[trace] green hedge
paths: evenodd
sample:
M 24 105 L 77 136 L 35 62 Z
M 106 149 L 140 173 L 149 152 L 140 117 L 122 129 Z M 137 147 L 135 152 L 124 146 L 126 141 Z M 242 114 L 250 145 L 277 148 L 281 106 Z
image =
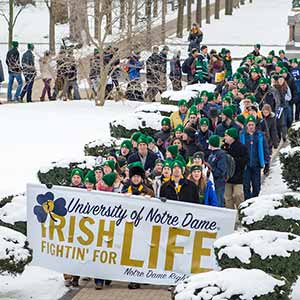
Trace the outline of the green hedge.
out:
M 178 100 L 173 100 L 169 98 L 171 97 L 162 97 L 161 100 L 161 104 L 172 105 L 178 106 Z M 192 106 L 194 101 L 193 98 L 189 98 L 191 99 L 187 99 L 186 98 L 187 102 L 188 107 Z
M 288 147 L 280 151 L 280 160 L 282 171 L 282 177 L 283 179 L 291 190 L 296 191 L 300 190 L 300 171 L 299 173 L 300 167 L 300 147 L 298 147 L 292 148 Z
M 87 143 L 84 147 L 84 152 L 86 156 L 100 156 L 105 157 L 109 154 L 111 150 L 116 148 L 117 145 L 116 145 L 115 141 L 111 139 L 112 140 L 105 142 L 100 141 L 102 140 L 97 141 L 93 141 L 89 143 Z
M 251 232 L 242 234 L 241 240 L 235 239 L 234 244 L 230 243 L 226 245 L 226 242 L 230 236 L 236 238 L 238 233 L 233 234 L 220 239 L 219 244 L 214 246 L 215 255 L 219 266 L 223 269 L 233 268 L 254 269 L 259 269 L 267 273 L 285 277 L 289 282 L 294 283 L 300 274 L 300 252 L 297 247 L 300 243 L 300 237 L 291 234 L 287 234 L 272 232 L 273 236 L 273 242 L 277 241 L 278 244 L 280 238 L 284 236 L 283 243 L 283 247 L 288 241 L 284 240 L 286 237 L 289 241 L 290 244 L 292 240 L 295 240 L 295 251 L 286 250 L 291 256 L 279 256 L 273 248 L 274 244 L 270 242 L 268 251 L 273 254 L 263 259 L 255 250 L 256 245 L 251 242 L 254 234 L 258 233 L 267 236 L 269 232 L 259 231 L 251 231 Z M 238 252 L 234 258 L 232 252 L 228 257 L 227 249 L 229 253 L 232 249 L 231 246 L 235 246 L 235 251 L 242 253 L 242 251 L 248 249 L 251 254 L 249 261 L 245 262 L 245 260 L 241 261 L 239 257 L 239 253 Z M 255 240 L 256 243 L 261 242 L 260 238 Z M 265 249 L 268 246 L 264 245 Z M 216 243 L 218 243 L 218 239 Z
M 292 147 L 296 147 L 300 146 L 300 123 L 299 121 L 295 123 L 294 123 L 290 129 L 289 127 L 288 134 L 289 139 L 291 146 Z
M 3 198 L 0 199 L 0 208 L 4 207 L 7 203 L 11 203 L 11 202 L 14 197 L 14 195 L 10 195 L 8 196 L 7 196 Z
M 115 126 L 114 124 L 110 123 L 110 132 L 112 137 L 117 138 L 130 138 L 133 133 L 137 131 L 139 131 L 147 135 L 153 136 L 153 135 L 159 131 L 149 127 L 141 127 L 138 129 L 128 129 L 121 125 L 119 125 Z
M 246 201 L 241 204 L 239 210 L 239 219 L 242 225 L 250 231 L 255 230 L 272 230 L 276 231 L 292 233 L 300 236 L 300 220 L 295 219 L 291 218 L 285 218 L 280 215 L 283 209 L 290 208 L 291 217 L 296 210 L 300 210 L 300 202 L 296 196 L 289 194 L 283 195 L 281 199 L 273 199 L 273 195 L 264 196 L 264 198 L 269 198 L 269 200 L 265 200 L 261 199 L 262 197 L 253 198 Z M 253 217 L 252 212 L 248 213 L 248 208 L 255 212 L 261 212 L 262 216 L 258 220 L 254 220 L 250 222 L 246 222 Z M 274 202 L 273 207 L 271 204 L 270 208 L 260 207 L 261 204 L 264 205 L 264 201 Z M 273 215 L 268 215 L 271 213 Z M 279 204 L 277 203 L 279 200 Z

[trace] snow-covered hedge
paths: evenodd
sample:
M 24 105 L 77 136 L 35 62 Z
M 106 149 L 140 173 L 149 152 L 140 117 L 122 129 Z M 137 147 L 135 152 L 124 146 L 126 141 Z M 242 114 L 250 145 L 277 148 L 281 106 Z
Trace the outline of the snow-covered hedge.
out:
M 285 194 L 273 194 L 250 199 L 242 203 L 239 208 L 239 217 L 242 225 L 249 230 L 271 230 L 292 233 L 300 235 L 300 193 L 287 193 Z
M 169 90 L 164 92 L 163 92 L 161 96 L 161 102 L 162 104 L 173 105 L 177 106 L 179 100 L 184 99 L 188 102 L 188 106 L 191 106 L 193 101 L 193 98 L 197 96 L 198 94 L 198 92 L 190 90 L 173 91 Z
M 283 277 L 278 279 L 260 270 L 255 269 L 251 270 L 235 269 L 227 269 L 219 272 L 215 271 L 194 275 L 183 282 L 178 284 L 174 292 L 175 296 L 175 300 L 289 300 L 289 295 L 290 286 Z
M 223 269 L 232 268 L 255 269 L 260 269 L 268 273 L 283 276 L 291 282 L 295 282 L 300 274 L 300 236 L 292 234 L 281 232 L 266 230 L 254 230 L 256 231 L 244 232 L 237 232 L 233 234 L 225 236 L 219 239 L 214 243 L 214 247 L 218 265 Z
M 110 150 L 114 149 L 116 146 L 116 139 L 112 138 L 105 138 L 107 139 L 102 138 L 88 143 L 84 146 L 84 152 L 86 156 L 100 156 L 104 157 L 110 153 Z
M 66 186 L 70 185 L 70 179 L 71 170 L 76 167 L 81 168 L 84 172 L 85 175 L 89 169 L 93 169 L 97 163 L 96 157 L 90 156 L 84 156 L 86 157 L 75 159 L 66 159 L 51 163 L 51 165 L 40 168 L 37 175 L 41 183 L 44 184 L 62 185 Z
M 133 133 L 140 130 L 144 134 L 153 136 L 156 132 L 160 130 L 161 126 L 161 121 L 163 117 L 160 113 L 153 113 L 137 112 L 130 115 L 124 118 L 121 118 L 110 123 L 110 127 L 111 135 L 116 138 L 130 138 Z
M 0 274 L 12 274 L 14 275 L 22 273 L 26 264 L 30 263 L 32 259 L 32 251 L 29 247 L 28 243 L 26 240 L 26 236 L 18 232 L 8 228 L 0 226 Z
M 288 131 L 288 135 L 291 146 L 292 147 L 299 147 L 300 145 L 300 121 L 296 122 L 295 122 Z
M 24 194 L 20 195 L 3 197 L 5 198 L 0 199 L 0 203 L 5 203 L 4 205 L 0 206 L 0 226 L 2 226 L 7 227 L 20 232 L 26 235 L 26 227 L 27 223 L 26 212 L 26 198 Z
M 294 191 L 296 191 L 300 190 L 300 171 L 299 173 L 300 167 L 300 146 L 299 146 L 292 148 L 289 146 L 280 151 L 280 159 L 282 171 L 282 177 L 285 182 L 286 182 L 288 187 Z
M 170 116 L 172 112 L 174 112 L 178 110 L 178 107 L 174 105 L 168 105 L 157 103 L 150 103 L 152 104 L 147 104 L 139 106 L 135 109 L 135 113 L 143 112 L 146 113 L 159 113 L 163 116 Z

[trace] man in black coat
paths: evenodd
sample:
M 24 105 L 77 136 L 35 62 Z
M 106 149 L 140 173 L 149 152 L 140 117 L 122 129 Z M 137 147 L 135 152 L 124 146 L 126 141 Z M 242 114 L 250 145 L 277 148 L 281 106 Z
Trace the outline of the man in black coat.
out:
M 157 156 L 155 153 L 148 149 L 148 143 L 147 138 L 145 135 L 141 135 L 138 140 L 137 142 L 138 146 L 138 151 L 135 152 L 130 155 L 128 159 L 128 165 L 131 163 L 140 161 L 142 164 L 146 173 L 146 175 L 149 175 L 154 168 L 155 166 L 155 162 L 157 158 Z
M 244 201 L 243 180 L 243 176 L 244 172 L 248 159 L 248 150 L 246 146 L 242 144 L 239 140 L 238 132 L 235 127 L 230 129 L 226 130 L 224 138 L 225 142 L 223 148 L 227 153 L 231 155 L 235 162 L 235 171 L 233 176 L 227 180 L 225 187 L 225 192 L 224 196 L 225 200 L 225 207 L 232 209 L 238 209 L 239 205 Z
M 254 93 L 259 84 L 260 74 L 260 68 L 258 67 L 252 67 L 250 71 L 250 77 L 246 82 L 247 91 L 251 93 Z
M 164 183 L 161 187 L 160 194 L 160 198 L 164 198 L 172 200 L 191 203 L 200 204 L 197 187 L 193 182 L 183 177 L 183 171 L 184 167 L 181 161 L 177 161 L 175 160 L 172 165 L 172 176 L 170 180 Z
M 188 84 L 193 84 L 194 82 L 194 73 L 193 66 L 195 61 L 199 55 L 199 53 L 197 49 L 192 49 L 191 53 L 189 56 L 184 62 L 182 66 L 182 72 L 186 74 L 187 74 L 187 78 Z

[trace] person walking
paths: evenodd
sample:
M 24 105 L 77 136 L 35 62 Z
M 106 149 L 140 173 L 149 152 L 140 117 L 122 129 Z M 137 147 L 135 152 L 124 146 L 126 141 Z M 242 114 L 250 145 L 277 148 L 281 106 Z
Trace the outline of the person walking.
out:
M 200 53 L 200 43 L 202 42 L 203 38 L 203 33 L 200 28 L 200 27 L 197 23 L 193 23 L 193 24 L 188 37 L 189 44 L 188 48 L 188 52 L 191 52 L 192 49 L 197 49 Z
M 44 85 L 40 99 L 42 101 L 46 100 L 45 99 L 45 95 L 47 94 L 49 100 L 53 100 L 51 98 L 51 86 L 52 76 L 50 62 L 51 60 L 50 53 L 49 51 L 45 51 L 44 56 L 40 59 L 39 64 L 40 62 L 40 70 L 42 78 Z
M 172 83 L 173 91 L 178 91 L 182 90 L 182 82 L 181 84 L 182 74 L 180 58 L 181 54 L 180 50 L 178 50 L 171 60 L 170 63 L 170 72 L 169 77 Z

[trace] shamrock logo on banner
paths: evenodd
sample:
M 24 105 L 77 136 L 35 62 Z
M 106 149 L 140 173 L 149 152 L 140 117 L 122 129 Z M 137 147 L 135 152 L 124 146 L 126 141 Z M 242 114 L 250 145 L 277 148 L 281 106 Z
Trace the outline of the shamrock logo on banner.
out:
M 40 204 L 35 206 L 33 210 L 35 215 L 36 215 L 38 220 L 40 223 L 44 223 L 46 221 L 48 214 L 52 220 L 56 221 L 56 220 L 53 215 L 64 216 L 67 214 L 67 209 L 65 208 L 66 202 L 64 198 L 59 198 L 55 200 L 54 199 L 54 195 L 52 192 L 48 192 L 44 194 L 39 194 L 36 200 Z

